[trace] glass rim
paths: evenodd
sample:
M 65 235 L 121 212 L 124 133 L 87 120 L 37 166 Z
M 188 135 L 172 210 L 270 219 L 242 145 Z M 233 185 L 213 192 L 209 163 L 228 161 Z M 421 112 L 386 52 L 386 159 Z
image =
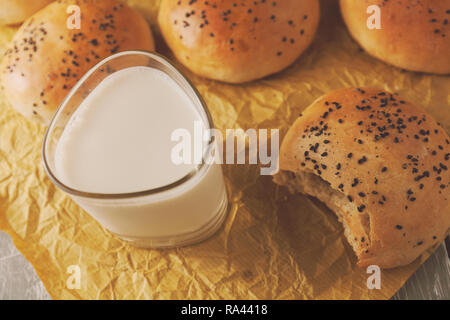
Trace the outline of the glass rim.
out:
M 177 187 L 183 185 L 199 174 L 205 168 L 209 168 L 213 164 L 205 162 L 205 155 L 210 155 L 210 152 L 214 145 L 215 139 L 211 132 L 215 129 L 211 114 L 204 100 L 192 82 L 166 57 L 158 53 L 139 50 L 131 50 L 117 53 L 107 57 L 100 61 L 85 73 L 77 82 L 62 101 L 54 115 L 45 133 L 41 151 L 42 160 L 45 172 L 52 182 L 56 186 L 70 195 L 90 199 L 115 200 L 137 198 L 164 193 Z M 202 162 L 194 167 L 191 171 L 181 178 L 172 183 L 155 188 L 147 189 L 142 191 L 121 193 L 98 193 L 79 190 L 68 186 L 56 177 L 51 168 L 48 162 L 47 149 L 49 136 L 56 125 L 56 121 L 59 117 L 67 103 L 90 76 L 108 62 L 127 55 L 143 55 L 158 62 L 171 70 L 179 80 L 185 81 L 188 86 L 200 102 L 200 106 L 205 113 L 210 137 L 205 152 L 203 153 Z M 169 74 L 163 70 L 170 78 L 175 79 L 173 75 Z M 116 71 L 118 71 L 137 66 L 130 66 Z M 198 105 L 197 101 L 193 101 L 194 105 Z M 185 88 L 181 89 L 186 92 Z

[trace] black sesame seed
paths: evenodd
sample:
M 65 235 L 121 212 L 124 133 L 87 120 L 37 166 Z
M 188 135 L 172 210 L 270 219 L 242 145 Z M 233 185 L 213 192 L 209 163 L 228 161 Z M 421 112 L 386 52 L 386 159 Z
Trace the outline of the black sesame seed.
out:
M 366 156 L 363 156 L 362 158 L 358 160 L 358 164 L 362 164 L 366 162 L 367 160 Z

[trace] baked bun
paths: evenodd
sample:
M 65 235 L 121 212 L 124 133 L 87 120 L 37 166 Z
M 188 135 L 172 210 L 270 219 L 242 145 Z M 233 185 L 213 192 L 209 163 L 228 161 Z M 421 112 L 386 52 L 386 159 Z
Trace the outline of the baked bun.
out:
M 0 25 L 5 25 L 16 24 L 22 22 L 39 10 L 44 7 L 48 4 L 54 0 L 0 0 L 0 8 L 1 6 L 0 15 Z
M 38 12 L 23 24 L 13 39 L 0 66 L 0 77 L 5 95 L 13 107 L 26 116 L 41 120 L 48 124 L 55 111 L 74 84 L 92 67 L 102 59 L 117 52 L 129 50 L 154 50 L 154 41 L 148 25 L 144 18 L 125 4 L 115 0 L 62 0 L 51 4 Z M 79 5 L 81 13 L 81 29 L 68 29 L 66 23 L 69 16 L 66 12 L 67 7 L 72 4 Z
M 292 126 L 284 139 L 280 152 L 280 171 L 275 177 L 275 182 L 287 186 L 293 192 L 301 192 L 318 198 L 337 214 L 344 227 L 344 234 L 356 253 L 360 266 L 377 265 L 383 268 L 391 268 L 408 264 L 414 260 L 430 247 L 436 246 L 444 239 L 450 227 L 450 139 L 447 133 L 424 111 L 394 95 L 380 89 L 342 89 L 329 93 L 309 106 Z
M 408 70 L 440 74 L 450 74 L 450 0 L 393 1 L 373 0 L 340 0 L 342 15 L 353 38 L 371 55 L 383 61 L 398 67 Z M 381 13 L 381 29 L 368 29 L 367 22 L 370 16 L 367 12 L 368 7 L 372 5 L 378 5 Z
M 163 36 L 179 61 L 195 73 L 204 77 L 231 83 L 241 83 L 264 77 L 282 70 L 294 62 L 312 42 L 318 25 L 320 13 L 319 0 L 302 0 L 252 1 L 248 0 L 232 1 L 213 1 L 163 0 L 159 12 L 159 23 Z

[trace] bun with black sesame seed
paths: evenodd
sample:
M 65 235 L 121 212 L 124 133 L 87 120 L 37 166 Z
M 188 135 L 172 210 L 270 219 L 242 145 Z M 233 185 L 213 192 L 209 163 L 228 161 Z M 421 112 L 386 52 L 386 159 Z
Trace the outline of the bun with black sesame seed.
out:
M 0 78 L 4 93 L 11 105 L 22 114 L 30 118 L 43 121 L 48 124 L 59 105 L 77 81 L 92 67 L 104 58 L 117 52 L 129 50 L 154 50 L 154 41 L 150 28 L 142 16 L 120 1 L 112 0 L 62 0 L 53 3 L 36 13 L 25 22 L 14 37 L 8 48 L 0 66 Z M 69 5 L 78 4 L 81 14 L 80 29 L 69 29 L 66 22 L 70 16 L 66 11 Z
M 340 0 L 341 12 L 349 31 L 355 40 L 371 55 L 385 62 L 407 70 L 440 74 L 450 74 L 450 0 L 393 1 L 385 0 Z M 372 23 L 371 14 L 367 13 L 368 7 L 376 4 L 380 9 L 381 29 L 369 29 L 368 22 Z
M 344 226 L 344 233 L 358 258 L 360 266 L 377 265 L 383 268 L 391 268 L 408 264 L 417 258 L 427 249 L 438 246 L 449 232 L 450 224 L 450 139 L 447 133 L 424 111 L 393 94 L 381 90 L 380 89 L 343 89 L 332 92 L 319 99 L 306 109 L 289 130 L 283 141 L 280 152 L 280 172 L 273 178 L 276 183 L 287 186 L 291 192 L 298 192 L 316 197 L 334 211 Z
M 313 40 L 318 25 L 320 13 L 319 0 L 281 0 L 202 1 L 180 0 L 163 0 L 159 12 L 159 24 L 165 40 L 179 61 L 196 74 L 208 78 L 230 83 L 243 83 L 264 77 L 280 71 L 292 64 L 306 49 Z
M 0 25 L 6 25 L 17 24 L 24 21 L 33 14 L 54 0 L 0 0 L 0 4 L 1 8 L 0 13 Z

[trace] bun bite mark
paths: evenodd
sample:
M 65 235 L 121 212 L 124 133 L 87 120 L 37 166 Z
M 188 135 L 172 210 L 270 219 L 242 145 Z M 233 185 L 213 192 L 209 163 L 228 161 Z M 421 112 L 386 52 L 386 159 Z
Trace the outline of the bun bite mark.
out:
M 274 178 L 276 183 L 286 186 L 291 193 L 299 193 L 308 195 L 318 199 L 336 214 L 339 222 L 343 224 L 345 237 L 357 253 L 362 250 L 367 254 L 371 243 L 370 235 L 371 231 L 369 214 L 365 210 L 365 204 L 355 204 L 354 198 L 349 195 L 345 195 L 343 191 L 344 185 L 340 184 L 336 189 L 331 187 L 329 183 L 311 170 L 297 171 L 299 172 L 286 171 L 282 171 Z

